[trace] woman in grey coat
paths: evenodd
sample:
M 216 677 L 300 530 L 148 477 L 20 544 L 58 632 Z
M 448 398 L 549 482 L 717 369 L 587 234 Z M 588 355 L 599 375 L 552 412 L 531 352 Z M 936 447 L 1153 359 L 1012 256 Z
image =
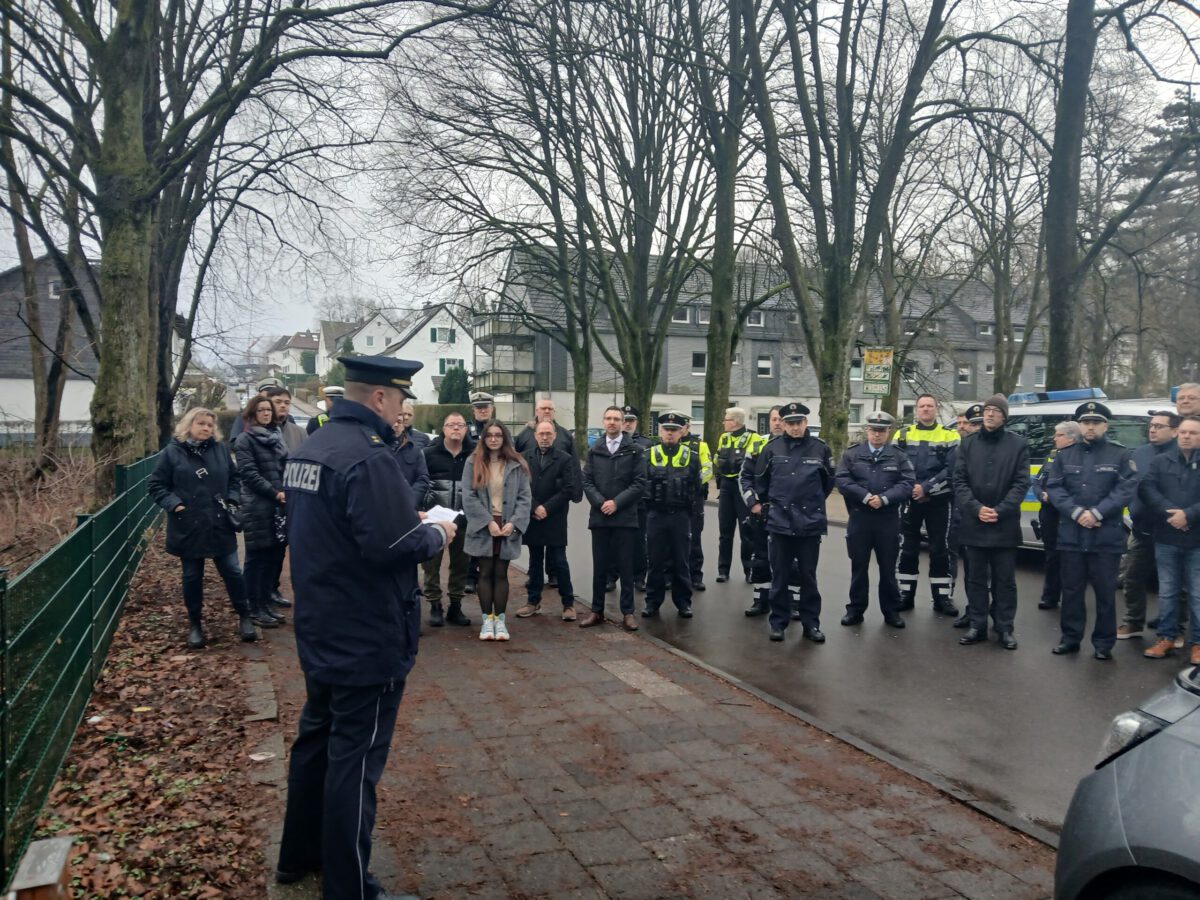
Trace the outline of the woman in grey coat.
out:
M 522 535 L 528 527 L 532 504 L 528 464 L 515 450 L 508 428 L 492 419 L 483 427 L 483 437 L 463 468 L 462 493 L 463 510 L 467 520 L 464 550 L 466 554 L 479 560 L 478 597 L 483 615 L 480 640 L 510 640 L 505 618 L 509 590 L 508 573 L 509 563 L 520 555 Z

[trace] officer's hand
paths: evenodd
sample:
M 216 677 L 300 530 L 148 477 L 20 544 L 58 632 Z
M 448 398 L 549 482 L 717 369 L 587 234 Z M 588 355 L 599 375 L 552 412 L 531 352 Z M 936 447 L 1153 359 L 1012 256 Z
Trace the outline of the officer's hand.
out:
M 449 544 L 454 540 L 457 532 L 457 526 L 455 522 L 439 522 L 436 526 L 443 529 L 446 535 L 446 543 Z
M 543 505 L 538 505 L 533 511 L 534 518 L 541 520 L 546 518 L 548 514 Z
M 183 511 L 186 507 L 182 504 L 180 504 L 172 511 L 175 513 L 179 513 Z
M 749 510 L 752 514 L 757 516 L 762 514 L 763 507 L 761 503 L 757 503 Z
M 1048 502 L 1048 493 L 1044 492 L 1042 492 L 1040 496 L 1041 501 L 1044 503 L 1044 502 Z
M 489 534 L 493 537 L 499 537 L 503 536 L 500 526 L 494 521 L 488 522 L 488 528 Z
M 998 522 L 999 518 L 998 514 L 995 509 L 988 507 L 982 507 L 979 513 L 979 520 L 986 523 L 994 523 Z
M 1090 511 L 1084 511 L 1078 516 L 1077 523 L 1083 527 L 1091 529 L 1099 526 L 1101 524 Z
M 1184 531 L 1188 530 L 1188 523 L 1186 513 L 1181 509 L 1169 509 L 1167 523 L 1179 530 Z
M 880 509 L 883 505 L 883 499 L 877 495 L 871 495 L 867 501 L 867 505 L 874 509 Z
M 425 511 L 418 511 L 418 516 L 420 520 L 424 521 L 428 517 L 428 513 Z
M 922 484 L 915 484 L 912 490 L 912 499 L 919 501 L 925 499 L 925 490 Z
M 604 501 L 599 510 L 605 515 L 613 515 L 617 510 L 617 505 L 613 499 Z
M 283 492 L 278 492 L 276 495 L 276 499 L 280 504 L 286 503 L 286 494 Z

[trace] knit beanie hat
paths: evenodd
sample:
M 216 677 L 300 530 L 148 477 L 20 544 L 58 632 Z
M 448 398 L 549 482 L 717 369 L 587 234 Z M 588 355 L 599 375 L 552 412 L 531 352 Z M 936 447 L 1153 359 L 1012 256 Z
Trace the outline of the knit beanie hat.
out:
M 1009 414 L 1009 405 L 1007 399 L 1004 395 L 998 393 L 993 395 L 984 402 L 983 406 L 993 406 L 999 409 L 1003 414 L 1007 421 Z

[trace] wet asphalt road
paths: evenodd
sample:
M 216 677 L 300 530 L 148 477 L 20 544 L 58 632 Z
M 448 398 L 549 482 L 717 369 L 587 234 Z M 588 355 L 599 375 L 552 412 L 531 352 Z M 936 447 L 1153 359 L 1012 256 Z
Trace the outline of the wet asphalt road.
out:
M 678 619 L 668 597 L 659 620 L 638 619 L 644 630 L 714 667 L 811 715 L 835 732 L 845 732 L 882 749 L 1024 819 L 1058 831 L 1078 779 L 1091 770 L 1110 719 L 1168 684 L 1181 665 L 1181 656 L 1159 662 L 1141 658 L 1144 640 L 1119 641 L 1112 662 L 1094 661 L 1087 643 L 1080 654 L 1060 659 L 1049 652 L 1059 639 L 1058 613 L 1036 609 L 1041 587 L 1040 555 L 1022 553 L 1018 571 L 1017 651 L 1005 651 L 995 641 L 963 648 L 950 619 L 932 613 L 923 555 L 917 609 L 905 614 L 908 627 L 900 632 L 885 626 L 875 605 L 861 626 L 841 627 L 849 580 L 843 528 L 833 525 L 823 543 L 818 577 L 823 598 L 822 627 L 829 639 L 823 646 L 802 640 L 798 623 L 788 629 L 785 643 L 769 643 L 766 618 L 745 618 L 751 590 L 740 576 L 734 542 L 735 581 L 715 584 L 717 541 L 716 509 L 708 507 L 704 532 L 706 592 L 695 594 L 693 620 Z M 586 503 L 572 505 L 568 554 L 577 595 L 585 606 L 590 600 L 591 565 Z M 608 610 L 617 610 L 617 593 L 608 594 Z

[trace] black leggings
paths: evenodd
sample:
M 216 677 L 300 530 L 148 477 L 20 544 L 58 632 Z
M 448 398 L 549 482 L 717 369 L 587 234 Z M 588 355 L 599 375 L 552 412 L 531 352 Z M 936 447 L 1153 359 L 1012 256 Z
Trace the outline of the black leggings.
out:
M 477 594 L 482 612 L 485 616 L 492 614 L 500 615 L 506 613 L 509 591 L 508 570 L 510 561 L 496 557 L 479 557 L 479 578 L 477 586 Z

